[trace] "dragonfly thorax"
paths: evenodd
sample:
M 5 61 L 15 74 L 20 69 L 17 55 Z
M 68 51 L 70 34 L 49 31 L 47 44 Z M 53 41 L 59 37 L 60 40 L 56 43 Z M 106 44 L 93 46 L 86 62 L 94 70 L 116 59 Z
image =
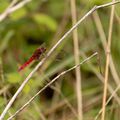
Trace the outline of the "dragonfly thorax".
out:
M 47 50 L 43 47 L 40 48 L 39 48 L 34 52 L 33 56 L 35 59 L 39 59 L 42 53 L 43 53 Z

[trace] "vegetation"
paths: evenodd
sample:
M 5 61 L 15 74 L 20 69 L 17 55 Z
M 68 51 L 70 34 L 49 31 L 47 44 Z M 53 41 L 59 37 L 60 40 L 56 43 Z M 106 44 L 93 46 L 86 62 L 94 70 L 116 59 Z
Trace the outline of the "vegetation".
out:
M 112 16 L 111 11 L 112 6 L 102 8 L 97 10 L 84 20 L 77 28 L 79 44 L 79 58 L 80 62 L 81 62 L 88 57 L 94 53 L 98 51 L 98 55 L 88 61 L 80 66 L 81 82 L 81 89 L 79 89 L 82 94 L 82 111 L 83 119 L 79 116 L 78 111 L 77 90 L 76 92 L 77 83 L 75 70 L 73 70 L 60 77 L 51 85 L 44 90 L 24 109 L 18 114 L 13 118 L 16 120 L 94 120 L 101 108 L 102 108 L 104 88 L 104 84 L 106 73 L 106 59 L 108 54 L 108 60 L 110 60 L 109 67 L 108 76 L 108 80 L 107 87 L 108 85 L 107 97 L 106 102 L 113 92 L 114 93 L 114 97 L 110 100 L 108 104 L 105 108 L 105 119 L 101 120 L 119 120 L 119 107 L 120 103 L 119 94 L 119 89 L 115 94 L 114 92 L 115 88 L 117 88 L 120 83 L 119 75 L 120 67 L 120 39 L 120 4 L 116 4 L 115 7 L 114 16 Z M 0 7 L 0 78 L 0 113 L 2 113 L 8 103 L 26 78 L 29 74 L 35 67 L 39 63 L 42 58 L 46 57 L 46 55 L 50 50 L 65 33 L 73 26 L 72 22 L 73 18 L 71 14 L 71 7 L 70 0 L 32 0 L 26 3 L 23 6 L 16 10 L 7 14 L 3 20 L 1 20 L 1 16 L 6 10 L 11 3 L 13 1 L 7 0 L 1 0 Z M 74 66 L 75 64 L 75 58 L 73 35 L 71 32 L 64 40 L 53 52 L 50 56 L 45 62 L 33 75 L 20 93 L 17 97 L 7 113 L 4 119 L 6 120 L 12 115 L 21 107 L 33 96 L 53 79 L 62 72 Z M 91 0 L 87 1 L 83 0 L 76 0 L 76 5 L 77 21 L 81 19 L 86 13 L 96 5 L 100 5 L 111 2 L 110 0 L 103 1 L 101 0 Z M 41 55 L 39 60 L 37 60 L 23 70 L 18 72 L 19 67 L 27 61 L 31 56 L 35 50 L 40 47 L 46 48 L 45 53 Z M 110 38 L 111 35 L 111 51 L 109 57 L 107 42 Z M 113 28 L 110 27 L 111 16 L 114 17 L 112 25 L 113 25 Z M 16 2 L 13 7 L 21 2 L 20 0 L 12 0 Z M 113 31 L 110 34 L 110 29 Z

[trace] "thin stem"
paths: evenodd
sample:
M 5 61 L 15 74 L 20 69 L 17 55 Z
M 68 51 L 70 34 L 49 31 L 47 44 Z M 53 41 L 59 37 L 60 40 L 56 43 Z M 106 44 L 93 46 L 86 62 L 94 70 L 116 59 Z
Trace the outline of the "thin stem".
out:
M 76 65 L 69 69 L 62 72 L 52 80 L 47 84 L 39 91 L 26 103 L 13 115 L 6 120 L 11 120 L 13 118 L 26 107 L 35 99 L 38 95 L 48 87 L 53 83 L 59 78 L 69 72 L 77 67 L 78 67 L 92 58 L 98 54 L 97 52 L 93 54 L 92 55 L 81 62 L 80 64 Z
M 93 66 L 91 62 L 87 62 L 88 65 L 96 76 L 98 77 L 100 81 L 104 84 L 104 77 L 99 73 L 101 72 L 97 72 L 96 67 L 94 65 Z M 111 95 L 114 91 L 111 85 L 108 83 L 108 90 Z M 116 94 L 114 94 L 114 98 L 119 105 L 120 105 L 120 101 L 118 95 Z M 81 50 L 81 55 L 85 60 L 86 56 Z
M 106 46 L 107 42 L 104 30 L 103 29 L 103 28 L 99 15 L 97 11 L 96 12 L 95 11 L 93 15 L 95 22 L 96 26 L 101 40 L 104 50 L 105 52 L 106 50 Z M 110 70 L 113 77 L 115 81 L 116 85 L 118 85 L 120 81 L 119 77 L 116 70 L 112 57 L 111 55 L 110 58 Z
M 51 84 L 51 88 L 57 92 L 59 94 L 60 94 L 63 99 L 64 100 L 66 104 L 74 115 L 77 117 L 77 114 L 75 110 L 69 101 L 64 95 L 61 91 L 62 90 L 58 89 L 56 86 L 52 86 Z M 58 82 L 57 85 L 58 87 Z
M 78 27 L 79 24 L 80 26 L 81 22 L 82 22 L 90 15 L 96 10 L 100 8 L 106 7 L 114 4 L 120 3 L 120 0 L 119 1 L 113 2 L 108 3 L 103 5 L 97 6 L 95 6 L 81 18 L 69 31 L 65 33 L 61 39 L 53 46 L 46 56 L 46 57 L 41 60 L 31 72 L 23 82 L 14 95 L 8 103 L 4 110 L 3 111 L 0 117 L 0 120 L 2 120 L 13 103 L 16 99 L 19 94 L 27 83 L 32 76 L 38 69 L 40 67 L 41 67 L 52 53 L 58 46 L 71 32 Z
M 0 22 L 4 20 L 9 14 L 17 10 L 18 9 L 19 9 L 25 5 L 32 0 L 26 0 L 22 1 L 16 5 L 14 7 L 14 5 L 17 1 L 18 0 L 13 0 L 6 10 L 1 14 L 0 15 Z
M 120 88 L 120 83 L 117 88 L 113 91 L 111 95 L 108 99 L 105 105 L 106 106 L 114 96 L 116 93 Z M 103 110 L 102 108 L 96 116 L 94 120 L 97 120 L 99 116 L 103 111 Z
M 109 30 L 108 37 L 108 42 L 106 48 L 107 46 L 106 54 L 107 52 L 106 56 L 107 54 L 106 59 L 106 61 L 105 74 L 104 90 L 103 97 L 102 109 L 103 109 L 102 113 L 101 120 L 105 120 L 105 113 L 106 105 L 105 107 L 106 102 L 107 92 L 108 80 L 109 70 L 110 56 L 110 52 L 111 42 L 112 38 L 111 40 L 112 36 L 112 30 L 113 26 L 114 12 L 115 6 L 112 6 L 110 20 Z M 114 0 L 113 1 L 114 3 Z
M 82 97 L 81 82 L 81 77 L 80 66 L 75 69 L 76 79 L 76 87 L 77 99 L 77 103 L 78 105 L 77 104 L 78 108 L 78 120 L 82 120 L 83 119 L 82 106 Z M 76 28 L 73 32 L 73 36 L 74 50 L 74 56 L 76 66 L 78 63 L 79 65 L 79 45 L 78 36 L 78 32 Z M 71 5 L 71 9 L 72 21 L 73 26 L 77 21 L 76 6 L 76 0 L 72 0 L 70 1 Z

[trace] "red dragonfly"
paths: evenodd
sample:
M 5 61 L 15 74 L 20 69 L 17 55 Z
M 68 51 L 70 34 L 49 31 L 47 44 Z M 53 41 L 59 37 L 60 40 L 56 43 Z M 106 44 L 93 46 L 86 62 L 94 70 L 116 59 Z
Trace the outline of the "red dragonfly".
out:
M 36 49 L 32 56 L 28 59 L 29 60 L 25 62 L 18 70 L 19 71 L 21 71 L 22 70 L 35 60 L 38 60 L 42 54 L 46 51 L 46 48 L 42 47 L 37 49 Z

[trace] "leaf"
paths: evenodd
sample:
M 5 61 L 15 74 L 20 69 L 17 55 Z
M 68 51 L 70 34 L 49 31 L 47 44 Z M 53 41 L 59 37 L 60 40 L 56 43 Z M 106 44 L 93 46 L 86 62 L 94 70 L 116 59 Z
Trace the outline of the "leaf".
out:
M 6 49 L 12 36 L 14 35 L 14 31 L 12 30 L 8 32 L 3 39 L 0 47 L 0 54 Z
M 51 1 L 49 0 L 48 9 L 49 9 L 49 13 L 53 15 L 54 17 L 59 18 L 60 18 L 61 15 L 62 17 L 67 8 L 68 11 L 69 9 L 69 7 L 66 7 L 66 6 L 63 0 L 53 0 Z M 58 5 L 58 3 L 59 3 L 59 4 Z
M 12 13 L 10 16 L 12 20 L 17 20 L 25 16 L 27 12 L 26 9 L 22 7 L 22 8 L 19 9 Z
M 31 88 L 30 85 L 29 86 L 28 84 L 24 87 L 23 92 L 27 94 L 27 92 L 28 94 Z
M 5 102 L 4 98 L 0 97 L 0 106 L 1 108 L 4 104 L 5 106 Z
M 23 91 L 25 94 L 29 93 L 32 88 L 34 85 L 34 81 L 35 80 L 31 79 L 29 81 L 25 86 L 23 90 Z
M 104 0 L 98 0 L 100 1 L 96 0 L 91 0 L 93 1 L 90 1 L 92 5 L 99 5 L 104 4 L 108 2 L 110 2 L 110 0 L 102 1 Z
M 33 17 L 33 18 L 37 24 L 38 23 L 41 27 L 41 25 L 45 25 L 47 27 L 52 31 L 55 31 L 57 27 L 57 22 L 51 17 L 47 15 L 43 14 L 35 14 Z
M 18 83 L 21 81 L 21 77 L 19 73 L 15 72 L 13 73 L 11 73 L 7 74 L 7 81 L 13 84 Z
M 3 0 L 1 1 L 0 2 L 0 13 L 3 13 L 8 6 L 9 4 L 8 0 Z

